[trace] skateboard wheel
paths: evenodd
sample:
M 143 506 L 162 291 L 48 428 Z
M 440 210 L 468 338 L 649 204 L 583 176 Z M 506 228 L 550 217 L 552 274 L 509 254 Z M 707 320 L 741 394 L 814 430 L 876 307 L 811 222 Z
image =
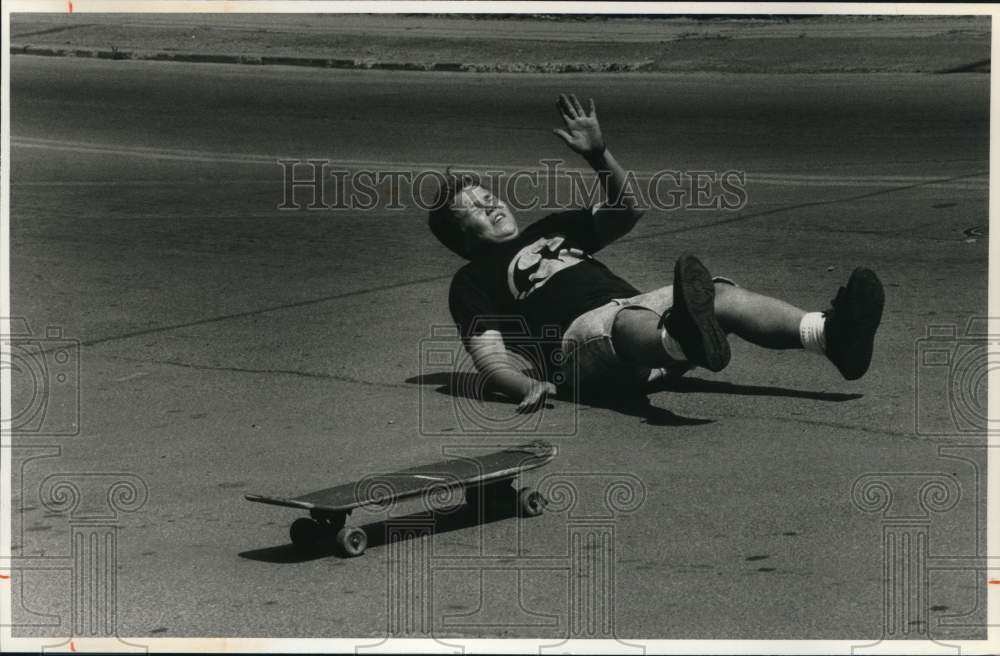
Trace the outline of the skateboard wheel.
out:
M 368 540 L 367 535 L 364 530 L 356 527 L 344 527 L 337 532 L 336 539 L 336 544 L 347 556 L 352 557 L 360 556 L 365 552 Z
M 545 499 L 540 493 L 533 489 L 525 487 L 518 490 L 518 507 L 522 516 L 531 517 L 537 516 L 542 514 L 545 506 Z
M 290 538 L 293 544 L 297 547 L 304 548 L 314 546 L 321 538 L 323 533 L 322 528 L 318 522 L 310 518 L 302 518 L 295 520 L 290 528 Z

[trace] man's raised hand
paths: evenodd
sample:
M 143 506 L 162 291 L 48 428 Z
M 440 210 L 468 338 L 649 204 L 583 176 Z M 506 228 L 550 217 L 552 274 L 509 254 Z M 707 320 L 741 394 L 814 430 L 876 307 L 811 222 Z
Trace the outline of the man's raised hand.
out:
M 589 110 L 585 110 L 574 94 L 560 94 L 557 105 L 566 128 L 553 130 L 571 149 L 585 157 L 599 155 L 605 148 L 605 144 L 597 117 L 593 99 L 589 99 Z

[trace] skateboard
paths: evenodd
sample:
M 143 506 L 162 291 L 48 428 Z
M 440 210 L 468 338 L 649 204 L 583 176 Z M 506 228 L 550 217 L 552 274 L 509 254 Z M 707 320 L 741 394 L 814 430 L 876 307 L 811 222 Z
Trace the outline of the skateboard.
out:
M 355 509 L 361 507 L 385 507 L 397 500 L 416 497 L 449 496 L 459 490 L 464 491 L 466 505 L 477 508 L 481 503 L 511 502 L 522 516 L 536 516 L 542 513 L 547 502 L 540 493 L 528 486 L 517 489 L 513 486 L 515 477 L 522 472 L 538 468 L 550 462 L 556 455 L 555 446 L 543 441 L 537 441 L 482 455 L 458 458 L 375 476 L 291 498 L 247 494 L 244 498 L 253 502 L 288 507 L 308 511 L 310 516 L 297 519 L 290 527 L 290 539 L 297 548 L 311 548 L 332 537 L 335 545 L 347 556 L 359 556 L 367 549 L 368 537 L 363 528 L 346 525 L 347 516 Z

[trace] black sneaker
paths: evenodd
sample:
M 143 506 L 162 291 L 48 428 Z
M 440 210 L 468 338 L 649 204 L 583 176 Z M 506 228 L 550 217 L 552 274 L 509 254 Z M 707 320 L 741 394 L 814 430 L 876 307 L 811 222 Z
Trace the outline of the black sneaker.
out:
M 858 268 L 852 272 L 846 287 L 841 287 L 831 303 L 831 309 L 824 312 L 825 322 L 826 354 L 847 381 L 861 378 L 867 371 L 872 358 L 874 338 L 880 323 L 884 305 L 884 293 L 882 285 L 875 273 L 868 269 Z
M 716 372 L 720 371 L 728 364 L 731 354 L 726 334 L 718 323 L 714 310 L 714 284 L 710 274 L 701 262 L 693 255 L 685 254 L 678 259 L 674 267 L 673 305 L 663 316 L 660 323 L 680 345 L 688 361 L 692 364 Z

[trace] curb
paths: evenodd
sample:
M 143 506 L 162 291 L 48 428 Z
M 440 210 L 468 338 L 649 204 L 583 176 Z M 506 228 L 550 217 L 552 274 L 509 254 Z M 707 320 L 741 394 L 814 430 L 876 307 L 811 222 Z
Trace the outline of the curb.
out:
M 204 53 L 124 51 L 117 49 L 35 47 L 28 45 L 11 45 L 10 55 L 26 55 L 107 59 L 116 60 L 162 61 L 186 63 L 213 63 L 266 66 L 271 65 L 298 66 L 318 68 L 429 72 L 506 73 L 610 73 L 633 72 L 644 70 L 652 64 L 653 60 L 634 62 L 540 64 L 503 64 L 392 62 L 371 60 L 312 57 L 213 54 Z

